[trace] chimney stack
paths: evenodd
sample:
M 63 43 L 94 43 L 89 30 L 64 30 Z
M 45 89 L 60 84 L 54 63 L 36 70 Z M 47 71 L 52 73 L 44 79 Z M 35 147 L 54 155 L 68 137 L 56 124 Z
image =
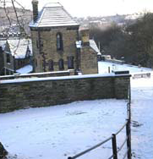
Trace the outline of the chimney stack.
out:
M 32 0 L 33 14 L 33 21 L 36 22 L 38 17 L 38 0 Z
M 89 29 L 85 28 L 80 31 L 81 32 L 81 36 L 82 42 L 84 46 L 87 45 L 89 45 Z

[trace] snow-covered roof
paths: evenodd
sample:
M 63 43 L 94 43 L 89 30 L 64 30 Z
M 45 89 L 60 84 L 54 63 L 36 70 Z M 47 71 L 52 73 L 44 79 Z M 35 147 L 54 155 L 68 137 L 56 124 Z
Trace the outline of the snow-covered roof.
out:
M 27 49 L 28 45 L 32 55 L 32 44 L 30 39 L 9 39 L 8 41 L 7 39 L 10 49 L 11 53 L 16 59 L 20 59 L 25 58 Z
M 93 49 L 98 53 L 96 54 L 101 54 L 99 49 L 98 49 L 97 45 L 94 40 L 90 39 L 89 42 L 91 48 Z
M 23 74 L 31 73 L 33 70 L 33 69 L 32 65 L 27 65 L 15 71 L 18 73 Z
M 29 26 L 32 27 L 49 27 L 66 26 L 77 26 L 79 25 L 72 17 L 64 8 L 60 3 L 57 3 L 53 2 L 55 3 L 50 3 L 44 6 L 42 10 L 39 14 L 38 16 L 38 20 L 35 22 L 31 22 Z
M 82 46 L 82 41 L 80 40 L 81 41 L 76 41 L 76 46 L 77 48 L 81 48 Z
M 97 45 L 93 39 L 90 39 L 89 42 L 90 47 L 94 50 L 96 50 L 94 51 L 98 54 L 96 55 L 101 55 L 100 51 L 97 46 Z M 77 48 L 81 48 L 82 46 L 82 41 L 80 40 L 78 41 L 76 41 L 76 46 Z
M 0 48 L 1 46 L 3 50 L 4 50 L 6 42 L 6 40 L 0 40 Z

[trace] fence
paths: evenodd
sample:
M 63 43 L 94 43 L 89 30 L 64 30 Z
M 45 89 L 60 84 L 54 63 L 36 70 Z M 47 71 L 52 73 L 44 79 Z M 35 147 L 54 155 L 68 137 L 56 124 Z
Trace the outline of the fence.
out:
M 132 78 L 134 79 L 145 78 L 151 78 L 151 72 L 139 72 L 141 73 L 136 73 L 132 74 Z
M 113 135 L 102 142 L 78 154 L 72 157 L 68 157 L 68 159 L 75 159 L 80 157 L 101 146 L 105 144 L 106 143 L 111 140 L 112 142 L 112 155 L 107 159 L 118 159 L 118 154 L 123 148 L 126 143 L 127 147 L 127 150 L 125 154 L 123 155 L 123 159 L 128 158 L 126 159 L 130 159 L 132 158 L 131 155 L 131 125 L 130 127 L 131 123 L 131 91 L 129 86 L 129 101 L 127 105 L 127 118 L 125 123 L 115 134 L 111 134 Z M 125 128 L 126 128 L 126 137 L 122 144 L 121 144 L 119 148 L 117 146 L 117 135 L 121 133 L 120 132 Z

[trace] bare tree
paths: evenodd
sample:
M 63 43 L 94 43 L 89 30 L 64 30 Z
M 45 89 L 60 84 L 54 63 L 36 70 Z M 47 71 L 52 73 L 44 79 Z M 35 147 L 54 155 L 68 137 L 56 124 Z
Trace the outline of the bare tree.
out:
M 29 35 L 26 29 L 27 24 L 26 20 L 26 16 L 30 16 L 29 20 L 31 17 L 31 15 L 26 15 L 25 12 L 26 14 L 26 9 L 16 0 L 0 0 L 0 5 L 4 11 L 5 12 L 5 16 L 1 17 L 0 16 L 1 20 L 2 18 L 6 20 L 7 20 L 7 29 L 4 30 L 8 32 L 6 33 L 9 33 L 11 28 L 16 25 L 18 28 L 21 35 L 22 36 L 26 37 L 29 36 Z M 11 10 L 10 8 L 11 6 Z
M 28 27 L 29 20 L 28 22 L 26 16 L 30 16 L 28 19 L 32 19 L 31 18 L 31 15 L 27 15 L 26 12 L 27 10 L 16 0 L 0 0 L 0 6 L 3 6 L 0 8 L 4 10 L 4 12 L 3 16 L 0 16 L 0 20 L 3 22 L 4 22 L 2 29 L 0 29 L 0 34 L 2 31 L 4 35 L 5 33 L 5 37 L 6 41 L 8 39 L 10 34 L 14 34 L 14 31 L 12 30 L 15 30 L 16 34 L 18 37 L 18 43 L 16 47 L 16 51 L 17 50 L 20 44 L 20 39 L 24 37 L 25 38 L 29 38 L 29 31 L 27 25 Z

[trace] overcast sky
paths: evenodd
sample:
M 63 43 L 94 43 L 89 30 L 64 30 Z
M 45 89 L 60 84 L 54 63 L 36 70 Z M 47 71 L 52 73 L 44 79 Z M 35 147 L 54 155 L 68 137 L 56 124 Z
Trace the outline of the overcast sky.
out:
M 119 14 L 123 14 L 139 12 L 149 11 L 153 12 L 153 0 L 58 0 L 67 10 L 72 16 L 82 17 L 83 16 L 102 16 Z M 25 7 L 31 9 L 31 1 L 33 0 L 16 0 L 20 3 Z M 39 0 L 39 10 L 47 3 L 51 2 L 55 2 L 57 0 Z

